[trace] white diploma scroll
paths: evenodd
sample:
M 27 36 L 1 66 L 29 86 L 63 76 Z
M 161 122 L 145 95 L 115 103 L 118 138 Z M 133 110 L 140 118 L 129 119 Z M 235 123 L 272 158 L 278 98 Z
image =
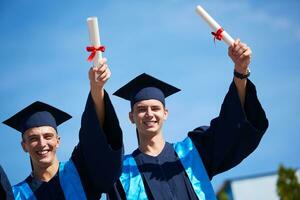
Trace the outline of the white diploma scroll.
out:
M 101 46 L 100 39 L 98 24 L 98 20 L 97 17 L 91 17 L 87 18 L 87 21 L 89 33 L 89 37 L 91 46 L 97 48 Z M 93 60 L 93 65 L 94 67 L 98 67 L 100 62 L 100 60 L 102 57 L 102 52 L 100 51 L 96 51 L 96 54 Z
M 196 8 L 196 11 L 210 27 L 215 34 L 219 29 L 223 28 L 205 11 L 199 4 Z M 223 39 L 225 43 L 230 46 L 234 41 L 234 40 L 224 29 L 221 34 L 222 34 L 222 41 Z

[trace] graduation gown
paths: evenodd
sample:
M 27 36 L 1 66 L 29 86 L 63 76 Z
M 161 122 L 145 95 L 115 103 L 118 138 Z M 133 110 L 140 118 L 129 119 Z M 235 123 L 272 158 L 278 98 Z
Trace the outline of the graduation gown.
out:
M 80 177 L 81 183 L 84 190 L 87 200 L 100 199 L 102 193 L 107 192 L 118 179 L 120 175 L 121 171 L 123 151 L 122 134 L 114 109 L 107 93 L 105 92 L 105 122 L 102 130 L 96 113 L 91 95 L 89 94 L 83 115 L 81 121 L 81 127 L 79 133 L 79 142 L 72 152 L 71 160 L 72 160 Z M 44 199 L 42 200 L 55 199 L 64 200 L 65 198 L 62 186 L 60 185 L 59 172 L 48 182 L 44 182 L 36 179 L 31 176 L 27 177 L 26 181 L 35 195 L 36 199 Z
M 1 165 L 0 166 L 0 199 L 3 200 L 13 200 L 14 198 L 11 187 L 10 183 Z
M 219 116 L 211 121 L 210 126 L 201 126 L 189 132 L 188 135 L 196 148 L 201 158 L 209 178 L 212 179 L 215 175 L 230 169 L 238 164 L 252 152 L 255 150 L 259 143 L 268 126 L 268 121 L 264 111 L 257 97 L 254 84 L 248 79 L 246 90 L 246 95 L 244 109 L 242 108 L 235 84 L 232 82 L 223 102 Z M 161 153 L 155 157 L 147 155 L 136 149 L 132 154 L 135 160 L 142 178 L 144 186 L 148 199 L 176 199 L 180 200 L 187 199 L 198 199 L 183 167 L 172 145 L 167 141 Z M 126 199 L 124 190 L 120 181 L 118 181 L 111 190 L 108 195 L 108 199 Z

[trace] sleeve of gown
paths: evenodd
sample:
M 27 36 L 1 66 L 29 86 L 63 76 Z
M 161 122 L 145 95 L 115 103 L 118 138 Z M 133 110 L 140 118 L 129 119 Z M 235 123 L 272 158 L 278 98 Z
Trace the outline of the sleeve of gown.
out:
M 211 121 L 210 126 L 199 127 L 192 131 L 188 134 L 200 154 L 210 179 L 215 175 L 230 169 L 240 163 L 245 158 L 255 150 L 259 143 L 268 126 L 268 121 L 264 111 L 257 97 L 255 85 L 248 79 L 246 89 L 246 95 L 244 109 L 242 108 L 235 84 L 232 82 L 223 102 L 219 116 Z
M 9 200 L 15 199 L 14 198 L 11 186 L 9 181 L 4 171 L 1 166 L 0 164 L 0 199 L 4 199 Z
M 72 155 L 72 159 L 75 164 L 79 173 L 89 200 L 93 196 L 98 199 L 99 192 L 107 192 L 119 178 L 122 168 L 123 145 L 122 140 L 122 131 L 119 125 L 119 122 L 114 109 L 107 93 L 105 92 L 104 100 L 105 102 L 105 118 L 103 128 L 103 130 L 99 122 L 91 95 L 89 94 L 84 112 L 83 113 L 81 121 L 81 126 L 79 134 L 79 143 L 75 148 Z

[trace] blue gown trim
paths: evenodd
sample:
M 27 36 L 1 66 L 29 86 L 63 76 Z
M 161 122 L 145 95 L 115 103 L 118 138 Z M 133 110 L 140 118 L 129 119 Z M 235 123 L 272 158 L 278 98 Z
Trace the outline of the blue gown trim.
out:
M 122 173 L 119 179 L 122 185 L 126 195 L 126 199 L 134 200 L 137 199 L 142 200 L 146 200 L 148 199 L 146 193 L 142 178 L 137 166 L 137 165 L 132 155 L 125 155 L 123 161 L 123 166 Z
M 179 158 L 185 170 L 188 177 L 197 196 L 201 200 L 217 200 L 211 184 L 200 156 L 191 139 L 188 137 L 181 142 L 173 144 L 173 147 Z M 125 155 L 123 162 L 123 168 L 121 177 L 119 179 L 122 185 L 126 195 L 126 198 L 131 200 L 140 199 L 148 199 L 140 172 L 139 171 L 136 163 L 132 155 Z
M 15 199 L 16 200 L 36 200 L 36 198 L 33 193 L 30 187 L 27 183 L 26 181 L 22 181 L 22 182 L 12 187 L 13 192 Z
M 201 158 L 191 139 L 188 137 L 181 142 L 180 142 L 173 144 L 174 149 L 176 152 L 183 166 L 188 177 L 197 196 L 199 200 L 216 200 L 215 194 L 207 174 Z
M 66 200 L 86 200 L 85 192 L 81 183 L 80 177 L 74 164 L 72 160 L 70 159 L 69 161 L 60 163 L 59 168 L 59 177 L 61 186 L 63 190 L 64 194 Z
M 86 200 L 85 192 L 81 183 L 80 177 L 72 160 L 70 159 L 69 161 L 65 162 L 61 162 L 59 165 L 59 176 L 60 184 L 64 194 L 66 200 Z M 22 182 L 12 187 L 15 199 L 18 200 L 36 200 L 36 198 L 33 192 L 30 187 L 26 181 L 22 181 Z

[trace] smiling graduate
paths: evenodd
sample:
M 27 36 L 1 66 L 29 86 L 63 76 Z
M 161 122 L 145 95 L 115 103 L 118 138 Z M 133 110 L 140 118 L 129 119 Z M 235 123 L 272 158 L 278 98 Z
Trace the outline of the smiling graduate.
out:
M 13 187 L 13 192 L 16 199 L 62 199 L 72 200 L 81 199 L 100 199 L 101 194 L 108 191 L 119 177 L 121 172 L 123 150 L 122 139 L 122 132 L 109 97 L 104 88 L 105 83 L 110 77 L 111 73 L 106 63 L 106 59 L 102 58 L 99 68 L 94 67 L 89 70 L 90 87 L 90 91 L 82 117 L 81 122 L 81 127 L 79 133 L 79 142 L 75 148 L 69 160 L 65 162 L 59 162 L 56 152 L 60 144 L 60 136 L 58 132 L 58 126 L 71 118 L 69 114 L 50 105 L 39 101 L 33 103 L 20 111 L 5 121 L 3 123 L 21 132 L 21 143 L 23 150 L 29 154 L 32 166 L 32 173 L 23 181 Z
M 182 200 L 191 199 L 212 200 L 216 199 L 210 180 L 216 175 L 230 169 L 238 164 L 256 149 L 268 126 L 268 121 L 264 111 L 257 97 L 254 84 L 248 79 L 251 50 L 246 44 L 237 40 L 228 48 L 228 53 L 234 64 L 234 77 L 221 108 L 219 116 L 212 120 L 209 126 L 201 126 L 189 132 L 183 141 L 172 144 L 165 141 L 163 134 L 163 126 L 167 119 L 168 115 L 165 98 L 179 91 L 177 88 L 145 73 L 138 76 L 119 89 L 114 94 L 126 100 L 130 101 L 131 109 L 129 113 L 129 119 L 135 125 L 138 136 L 138 148 L 131 154 L 124 156 L 122 176 L 109 193 L 109 199 L 175 199 Z M 190 109 L 187 101 L 184 108 Z

